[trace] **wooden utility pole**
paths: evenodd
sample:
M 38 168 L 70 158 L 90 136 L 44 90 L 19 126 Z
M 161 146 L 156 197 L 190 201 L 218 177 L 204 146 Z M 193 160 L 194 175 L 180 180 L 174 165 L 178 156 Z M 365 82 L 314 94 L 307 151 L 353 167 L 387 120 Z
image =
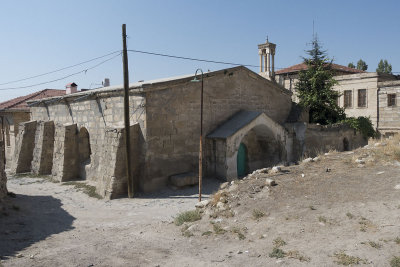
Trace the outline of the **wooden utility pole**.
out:
M 128 197 L 131 198 L 133 197 L 134 188 L 133 187 L 132 174 L 131 163 L 130 165 L 131 160 L 130 141 L 130 128 L 129 105 L 129 84 L 128 61 L 127 51 L 126 38 L 126 24 L 123 24 L 122 27 L 123 51 L 123 65 L 124 87 L 124 111 L 125 133 L 125 137 L 126 159 L 126 172 L 128 188 Z

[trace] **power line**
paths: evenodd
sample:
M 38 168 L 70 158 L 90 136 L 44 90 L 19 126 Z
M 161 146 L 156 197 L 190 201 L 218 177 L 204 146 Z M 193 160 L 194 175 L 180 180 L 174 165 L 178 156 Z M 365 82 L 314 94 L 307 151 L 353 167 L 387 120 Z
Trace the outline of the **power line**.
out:
M 182 59 L 187 60 L 205 62 L 212 63 L 229 65 L 240 66 L 250 67 L 257 68 L 261 66 L 247 64 L 243 64 L 227 62 L 218 61 L 203 59 L 194 58 L 179 56 L 164 54 L 152 52 L 138 50 L 133 50 L 131 49 L 126 51 L 132 52 L 146 54 L 160 56 L 172 58 Z
M 0 86 L 10 84 L 27 80 L 32 79 L 50 74 L 54 73 L 71 68 L 88 63 L 105 57 L 112 55 L 116 53 L 120 53 L 119 49 L 118 51 L 115 51 L 102 56 L 101 56 L 88 60 L 72 65 L 65 67 L 41 74 L 25 78 L 17 80 L 15 80 L 3 83 L 0 83 Z
M 31 87 L 37 86 L 54 82 L 62 80 L 76 75 L 81 73 L 85 73 L 85 75 L 88 70 L 91 70 L 113 59 L 121 55 L 121 53 L 119 50 L 119 54 L 116 55 L 97 64 L 89 68 L 73 73 L 66 76 L 49 81 L 39 83 L 31 85 L 17 87 L 1 88 L 0 89 L 1 90 L 6 90 L 23 89 Z M 92 59 L 91 61 L 93 61 Z

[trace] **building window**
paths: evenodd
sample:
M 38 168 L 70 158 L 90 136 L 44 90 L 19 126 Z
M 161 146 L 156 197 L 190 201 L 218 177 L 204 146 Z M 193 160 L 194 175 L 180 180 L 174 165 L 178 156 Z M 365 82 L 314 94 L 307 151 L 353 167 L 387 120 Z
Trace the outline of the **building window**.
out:
M 396 94 L 388 94 L 387 96 L 388 106 L 396 106 Z
M 344 93 L 344 108 L 352 107 L 352 90 L 345 90 Z
M 358 107 L 366 107 L 367 93 L 366 95 L 367 90 L 365 89 L 359 89 L 358 92 Z

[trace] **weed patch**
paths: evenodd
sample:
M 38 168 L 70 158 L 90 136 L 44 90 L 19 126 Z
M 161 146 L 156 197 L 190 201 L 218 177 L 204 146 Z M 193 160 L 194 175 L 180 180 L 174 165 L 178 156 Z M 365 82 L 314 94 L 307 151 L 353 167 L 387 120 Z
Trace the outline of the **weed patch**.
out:
M 96 188 L 93 186 L 80 182 L 73 181 L 69 182 L 65 182 L 61 184 L 64 185 L 73 185 L 75 189 L 81 191 L 91 197 L 99 199 L 103 199 L 102 198 L 99 194 L 96 193 Z
M 395 243 L 400 245 L 400 237 L 396 237 L 394 240 Z
M 259 210 L 255 209 L 254 209 L 252 213 L 253 218 L 256 220 L 257 220 L 265 216 L 265 213 Z
M 201 214 L 196 210 L 191 210 L 193 211 L 188 211 L 180 213 L 175 219 L 174 221 L 175 225 L 179 226 L 186 222 L 193 222 L 201 219 Z
M 351 256 L 346 254 L 342 251 L 334 254 L 334 256 L 336 259 L 334 262 L 340 265 L 344 265 L 346 266 L 363 263 L 363 264 L 367 264 L 367 260 L 359 258 L 360 257 Z
M 354 215 L 352 213 L 348 212 L 347 211 L 346 215 L 349 219 L 353 219 L 354 217 Z
M 226 230 L 221 227 L 221 225 L 216 223 L 217 224 L 213 224 L 213 229 L 215 234 L 222 234 L 226 233 Z
M 400 267 L 400 257 L 398 257 L 394 256 L 391 260 L 390 262 L 390 266 L 393 267 Z
M 274 238 L 273 243 L 274 247 L 277 247 L 278 248 L 283 246 L 287 244 L 281 237 L 279 237 L 275 239 Z
M 290 258 L 296 259 L 302 262 L 308 262 L 312 259 L 311 258 L 301 254 L 300 253 L 299 251 L 288 251 L 286 254 L 287 257 Z
M 327 221 L 327 218 L 323 216 L 319 216 L 318 218 L 319 222 L 325 223 L 326 225 Z
M 239 239 L 242 240 L 244 240 L 246 237 L 245 236 L 238 227 L 235 227 L 231 229 L 232 233 L 236 233 L 237 234 Z
M 274 258 L 283 258 L 287 255 L 286 254 L 282 249 L 276 247 L 275 246 L 270 254 L 269 252 L 269 257 Z

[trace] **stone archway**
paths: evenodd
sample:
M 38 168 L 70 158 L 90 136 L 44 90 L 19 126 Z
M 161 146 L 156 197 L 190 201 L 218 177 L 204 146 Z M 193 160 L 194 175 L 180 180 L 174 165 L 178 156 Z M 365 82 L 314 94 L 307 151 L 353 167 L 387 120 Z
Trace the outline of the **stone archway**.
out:
M 286 154 L 285 147 L 282 140 L 277 136 L 275 136 L 272 130 L 268 128 L 268 125 L 260 124 L 248 131 L 246 135 L 242 137 L 241 144 L 245 145 L 247 149 L 247 174 L 253 171 L 261 168 L 270 167 L 286 161 Z
M 273 120 L 264 113 L 255 111 L 239 111 L 223 124 L 217 128 L 207 136 L 210 152 L 208 157 L 207 170 L 208 174 L 225 179 L 229 181 L 238 178 L 238 152 L 241 144 L 245 145 L 247 149 L 247 172 L 285 162 L 292 160 L 292 151 L 293 141 L 288 132 L 283 126 Z
M 89 133 L 85 127 L 83 127 L 79 130 L 78 139 L 78 147 L 79 165 L 78 163 L 79 171 L 79 176 L 80 178 L 85 180 L 87 177 L 86 168 L 91 162 L 91 153 L 90 140 Z

